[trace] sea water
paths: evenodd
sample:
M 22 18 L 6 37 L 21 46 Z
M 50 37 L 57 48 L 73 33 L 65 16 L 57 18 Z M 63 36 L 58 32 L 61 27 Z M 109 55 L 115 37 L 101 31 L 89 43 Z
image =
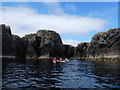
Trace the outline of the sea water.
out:
M 27 60 L 29 61 L 21 62 L 12 61 L 10 62 L 4 62 L 3 60 L 3 79 L 2 84 L 3 82 L 3 88 L 24 88 L 28 89 L 33 88 L 120 88 L 120 63 L 111 61 L 96 61 L 78 60 L 72 60 L 60 63 L 55 63 L 57 64 L 52 63 L 52 61 L 48 60 Z

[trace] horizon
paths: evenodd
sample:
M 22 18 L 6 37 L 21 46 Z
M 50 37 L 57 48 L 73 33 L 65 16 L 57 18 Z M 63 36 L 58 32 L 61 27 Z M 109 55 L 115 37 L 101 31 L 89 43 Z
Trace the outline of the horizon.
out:
M 82 42 L 90 42 L 92 38 L 95 34 L 99 32 L 103 32 L 108 30 L 112 28 L 117 28 L 118 26 L 118 3 L 116 2 L 48 2 L 23 2 L 4 2 L 3 1 L 2 6 L 0 9 L 2 12 L 2 20 L 0 17 L 0 19 L 2 22 L 3 23 L 10 26 L 13 34 L 19 35 L 21 37 L 26 35 L 27 34 L 36 33 L 37 31 L 38 30 L 43 29 L 52 30 L 58 33 L 59 33 L 64 44 L 69 44 L 75 46 L 79 43 Z

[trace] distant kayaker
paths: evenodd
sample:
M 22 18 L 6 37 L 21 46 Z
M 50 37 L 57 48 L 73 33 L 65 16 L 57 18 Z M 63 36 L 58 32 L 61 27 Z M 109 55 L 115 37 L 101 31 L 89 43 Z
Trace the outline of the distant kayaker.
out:
M 52 61 L 54 63 L 56 63 L 57 59 L 54 57 Z
M 62 62 L 62 58 L 59 59 L 61 60 L 57 60 L 60 62 Z
M 65 61 L 69 61 L 68 58 L 65 58 Z

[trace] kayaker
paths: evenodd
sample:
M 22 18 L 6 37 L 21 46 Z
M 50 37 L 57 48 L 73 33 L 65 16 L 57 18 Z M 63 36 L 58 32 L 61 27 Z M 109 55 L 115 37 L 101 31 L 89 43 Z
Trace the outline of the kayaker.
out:
M 65 60 L 65 61 L 69 61 L 66 57 Z
M 62 62 L 62 58 L 60 58 L 59 62 Z
M 54 57 L 52 61 L 54 63 L 56 63 L 57 59 Z

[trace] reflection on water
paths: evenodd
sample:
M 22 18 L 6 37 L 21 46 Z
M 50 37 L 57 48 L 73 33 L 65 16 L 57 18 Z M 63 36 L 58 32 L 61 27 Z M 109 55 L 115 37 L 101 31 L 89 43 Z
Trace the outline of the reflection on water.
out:
M 51 61 L 45 60 L 30 60 L 32 61 L 20 62 L 8 62 L 10 63 L 4 62 L 3 65 L 3 87 L 12 88 L 48 88 L 52 87 L 57 88 L 120 88 L 120 63 L 114 62 L 108 62 L 92 61 L 76 60 L 72 60 L 62 63 L 53 64 Z

